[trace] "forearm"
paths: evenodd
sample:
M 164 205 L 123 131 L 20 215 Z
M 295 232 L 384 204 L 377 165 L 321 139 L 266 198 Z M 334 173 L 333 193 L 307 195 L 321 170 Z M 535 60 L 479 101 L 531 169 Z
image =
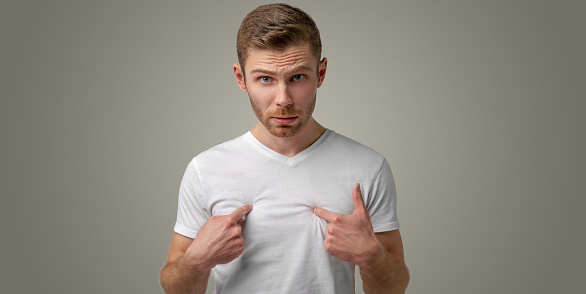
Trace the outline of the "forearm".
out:
M 175 262 L 169 263 L 161 270 L 160 277 L 161 286 L 167 294 L 182 294 L 186 293 L 195 294 L 204 294 L 206 290 L 208 281 L 210 274 L 210 270 L 204 271 L 200 271 L 186 266 L 181 263 L 182 259 L 180 259 Z
M 391 257 L 383 247 L 378 256 L 374 261 L 365 266 L 360 267 L 360 274 L 362 279 L 364 292 L 368 294 L 388 293 L 393 294 L 400 294 L 405 293 L 410 278 L 408 269 L 403 261 L 397 260 Z

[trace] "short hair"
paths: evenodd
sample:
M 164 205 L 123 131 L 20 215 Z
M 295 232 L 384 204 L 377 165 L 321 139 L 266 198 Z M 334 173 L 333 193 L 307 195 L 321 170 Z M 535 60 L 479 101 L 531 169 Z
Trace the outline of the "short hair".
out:
M 237 34 L 237 53 L 239 63 L 243 69 L 248 56 L 248 51 L 253 48 L 279 50 L 283 50 L 290 46 L 299 44 L 308 43 L 313 54 L 319 63 L 322 47 L 319 31 L 313 19 L 306 13 L 300 9 L 286 4 L 266 4 L 258 7 L 249 13 L 242 22 Z

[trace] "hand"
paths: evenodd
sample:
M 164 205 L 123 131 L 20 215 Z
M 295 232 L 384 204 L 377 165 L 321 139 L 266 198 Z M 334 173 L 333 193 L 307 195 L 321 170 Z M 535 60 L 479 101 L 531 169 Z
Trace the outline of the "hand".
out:
M 186 251 L 184 257 L 187 264 L 200 270 L 209 270 L 218 264 L 223 264 L 228 263 L 240 256 L 244 250 L 244 241 L 241 234 L 243 218 L 252 210 L 252 205 L 244 205 L 227 215 L 210 217 L 198 232 L 192 243 Z
M 384 248 L 377 238 L 373 230 L 368 213 L 364 205 L 362 195 L 360 189 L 360 185 L 356 184 L 353 190 L 352 195 L 354 206 L 354 210 L 352 215 L 346 215 L 332 212 L 322 208 L 315 208 L 314 213 L 328 222 L 326 236 L 324 242 L 325 249 L 332 255 L 342 260 L 353 263 L 361 267 L 366 266 L 376 259 L 383 252 Z

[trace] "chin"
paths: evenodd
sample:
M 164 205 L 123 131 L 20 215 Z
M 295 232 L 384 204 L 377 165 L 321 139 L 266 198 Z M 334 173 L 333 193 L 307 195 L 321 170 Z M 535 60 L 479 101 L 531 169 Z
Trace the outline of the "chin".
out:
M 287 138 L 292 137 L 299 133 L 301 130 L 301 128 L 287 127 L 272 127 L 267 129 L 273 135 L 277 137 L 283 138 Z
M 288 126 L 284 126 L 282 125 L 276 126 L 264 123 L 265 128 L 269 131 L 269 133 L 276 137 L 283 138 L 289 138 L 294 136 L 301 132 L 301 131 L 305 125 L 305 124 L 300 125 Z

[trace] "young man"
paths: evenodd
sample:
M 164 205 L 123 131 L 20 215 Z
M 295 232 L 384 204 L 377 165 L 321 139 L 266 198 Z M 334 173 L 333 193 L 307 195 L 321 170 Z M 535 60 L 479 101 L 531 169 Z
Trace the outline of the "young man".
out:
M 327 67 L 327 58 L 321 59 L 321 42 L 318 29 L 312 19 L 301 10 L 282 4 L 260 6 L 247 15 L 238 31 L 237 48 L 239 63 L 233 67 L 238 86 L 248 94 L 259 123 L 249 132 L 242 136 L 214 147 L 198 155 L 189 163 L 180 187 L 178 215 L 166 265 L 161 272 L 161 284 L 167 293 L 204 293 L 211 270 L 215 271 L 216 293 L 354 293 L 354 269 L 358 265 L 366 293 L 404 293 L 410 277 L 404 262 L 403 249 L 396 212 L 396 199 L 394 181 L 388 163 L 381 155 L 366 147 L 321 126 L 312 116 L 316 101 L 316 92 L 323 82 Z

